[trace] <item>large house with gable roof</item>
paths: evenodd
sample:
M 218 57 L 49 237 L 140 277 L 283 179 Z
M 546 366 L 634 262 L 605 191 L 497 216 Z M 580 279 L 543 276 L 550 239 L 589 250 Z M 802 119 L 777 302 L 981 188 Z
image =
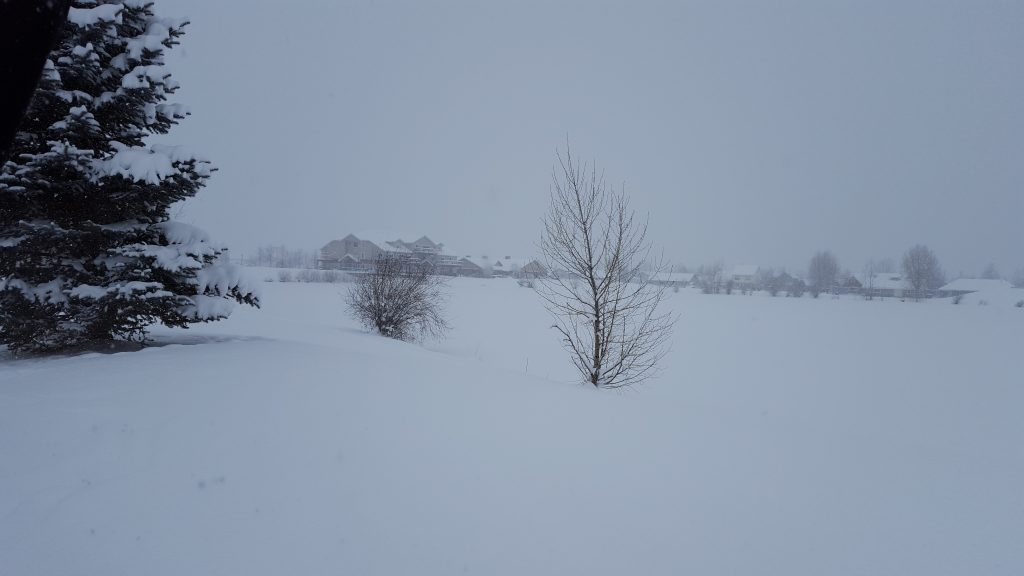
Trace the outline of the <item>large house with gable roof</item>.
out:
M 361 232 L 354 234 L 350 234 L 340 239 L 331 241 L 321 248 L 317 263 L 319 269 L 362 271 L 370 269 L 378 258 L 382 256 L 394 257 L 412 264 L 425 264 L 433 266 L 438 274 L 457 275 L 459 266 L 458 257 L 445 252 L 443 244 L 434 242 L 425 235 L 414 241 L 407 242 L 388 233 L 372 232 Z

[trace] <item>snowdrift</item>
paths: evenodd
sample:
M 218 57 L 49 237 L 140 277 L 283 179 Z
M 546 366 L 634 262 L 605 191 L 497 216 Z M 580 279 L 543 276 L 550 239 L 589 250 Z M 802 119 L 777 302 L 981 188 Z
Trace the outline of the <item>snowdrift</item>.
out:
M 453 280 L 448 304 L 454 329 L 449 339 L 422 348 L 364 334 L 343 312 L 340 284 L 267 283 L 263 311 L 240 309 L 227 321 L 157 334 L 157 346 L 139 352 L 0 362 L 0 575 L 183 574 L 769 574 L 1016 575 L 1024 572 L 1024 392 L 1021 385 L 1024 311 L 994 306 L 673 294 L 670 303 L 682 316 L 663 376 L 645 386 L 614 394 L 576 385 L 535 293 L 508 280 Z

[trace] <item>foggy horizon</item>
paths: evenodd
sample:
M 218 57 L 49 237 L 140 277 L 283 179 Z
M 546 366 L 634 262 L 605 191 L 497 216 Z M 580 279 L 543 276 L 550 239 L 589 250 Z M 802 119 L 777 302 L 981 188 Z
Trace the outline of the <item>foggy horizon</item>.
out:
M 170 52 L 169 70 L 183 86 L 172 100 L 189 106 L 193 114 L 165 138 L 208 156 L 219 169 L 205 189 L 183 205 L 179 218 L 204 227 L 238 257 L 270 243 L 312 251 L 337 238 L 366 229 L 391 229 L 407 240 L 425 234 L 460 255 L 535 257 L 556 153 L 570 140 L 574 153 L 597 164 L 611 185 L 624 186 L 638 215 L 650 214 L 649 238 L 668 261 L 692 267 L 716 261 L 804 270 L 816 250 L 831 250 L 844 268 L 858 273 L 868 259 L 898 259 L 915 243 L 932 247 L 948 276 L 977 275 L 991 262 L 1006 276 L 1024 265 L 1023 168 L 1024 80 L 1019 73 L 1024 5 L 997 3 L 739 3 L 545 4 L 311 2 L 289 6 L 260 0 L 239 8 L 196 0 L 164 0 L 157 11 L 191 20 L 181 44 Z
M 554 0 L 250 0 L 0 0 L 0 74 L 5 80 L 0 123 L 0 574 L 299 575 L 763 574 L 769 576 L 1024 575 L 1024 385 L 1024 73 L 1024 2 L 947 0 Z

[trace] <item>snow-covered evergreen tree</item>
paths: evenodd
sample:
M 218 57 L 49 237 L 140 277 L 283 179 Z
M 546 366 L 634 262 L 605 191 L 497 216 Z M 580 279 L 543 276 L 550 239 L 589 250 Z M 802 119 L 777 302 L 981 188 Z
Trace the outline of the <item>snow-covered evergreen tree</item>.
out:
M 43 78 L 17 137 L 11 159 L 0 168 L 0 342 L 16 353 L 54 350 L 99 340 L 144 338 L 146 327 L 156 322 L 175 327 L 227 317 L 236 302 L 259 306 L 258 294 L 244 283 L 239 270 L 225 261 L 223 248 L 212 244 L 203 231 L 168 219 L 171 205 L 195 195 L 214 170 L 209 162 L 178 147 L 146 143 L 147 136 L 167 133 L 188 111 L 166 100 L 178 87 L 164 67 L 164 51 L 176 45 L 186 23 L 155 16 L 151 0 L 75 0 L 61 42 L 51 54 Z

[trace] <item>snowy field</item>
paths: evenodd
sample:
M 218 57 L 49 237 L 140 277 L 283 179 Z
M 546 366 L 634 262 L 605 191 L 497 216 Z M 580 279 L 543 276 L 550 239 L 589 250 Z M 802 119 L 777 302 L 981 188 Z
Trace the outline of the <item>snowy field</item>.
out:
M 266 283 L 263 310 L 239 309 L 230 320 L 182 331 L 158 330 L 158 346 L 136 352 L 0 362 L 0 575 L 88 575 L 481 574 L 918 575 L 1024 575 L 1024 310 L 1013 307 L 1015 293 L 982 306 L 968 297 L 963 304 L 703 295 L 686 291 L 671 295 L 670 304 L 682 315 L 662 377 L 636 389 L 607 393 L 576 384 L 535 293 L 509 280 L 458 279 L 451 283 L 451 335 L 442 342 L 420 346 L 385 340 L 362 331 L 344 314 L 340 284 Z

